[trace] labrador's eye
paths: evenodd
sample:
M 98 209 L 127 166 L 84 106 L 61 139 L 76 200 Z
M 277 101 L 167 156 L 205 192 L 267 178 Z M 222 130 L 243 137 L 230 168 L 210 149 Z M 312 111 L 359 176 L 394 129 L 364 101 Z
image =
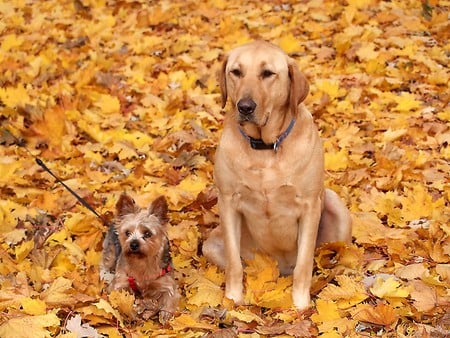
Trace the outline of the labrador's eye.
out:
M 264 78 L 268 78 L 274 75 L 275 75 L 275 73 L 271 71 L 266 69 L 267 70 L 263 70 L 261 74 L 261 77 Z
M 232 70 L 231 71 L 231 72 L 234 76 L 239 77 L 240 77 L 242 76 L 242 72 L 238 69 L 234 69 Z
M 143 237 L 145 238 L 143 239 L 147 239 L 151 237 L 152 235 L 153 234 L 149 231 L 147 231 L 145 232 Z

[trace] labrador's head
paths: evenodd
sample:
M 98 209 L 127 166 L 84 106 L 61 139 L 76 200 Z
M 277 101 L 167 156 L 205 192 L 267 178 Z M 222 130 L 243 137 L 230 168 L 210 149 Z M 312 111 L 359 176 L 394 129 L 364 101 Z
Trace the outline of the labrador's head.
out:
M 233 49 L 228 55 L 224 62 L 219 76 L 222 98 L 222 105 L 225 106 L 228 97 L 229 97 L 240 123 L 251 122 L 261 127 L 267 124 L 272 114 L 284 114 L 291 112 L 295 118 L 298 106 L 306 97 L 309 91 L 309 85 L 304 75 L 299 71 L 295 61 L 285 54 L 279 47 L 264 41 L 256 41 Z

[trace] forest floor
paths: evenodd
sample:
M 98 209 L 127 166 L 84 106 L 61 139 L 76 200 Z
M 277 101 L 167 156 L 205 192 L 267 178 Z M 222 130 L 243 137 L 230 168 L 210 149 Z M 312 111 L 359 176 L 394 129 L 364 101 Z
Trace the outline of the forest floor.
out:
M 147 336 L 224 337 L 245 336 L 354 337 L 448 337 L 450 330 L 450 231 L 449 216 L 450 145 L 449 64 L 450 48 L 449 1 L 314 0 L 310 1 L 143 1 L 114 0 L 34 1 L 0 1 L 0 337 L 132 337 Z M 339 193 L 351 211 L 354 225 L 352 245 L 328 244 L 316 250 L 311 309 L 299 313 L 291 304 L 292 277 L 280 275 L 274 261 L 260 253 L 245 265 L 246 306 L 235 306 L 223 297 L 224 274 L 201 255 L 201 245 L 210 231 L 218 224 L 217 197 L 213 181 L 214 155 L 224 118 L 216 75 L 228 50 L 256 38 L 278 43 L 297 63 L 310 82 L 310 93 L 305 103 L 312 112 L 325 144 L 326 185 Z M 36 163 L 36 157 L 102 214 L 113 213 L 120 193 L 127 191 L 142 208 L 162 194 L 169 202 L 169 233 L 176 279 L 182 296 L 177 313 L 165 326 L 154 320 L 143 320 L 133 315 L 133 296 L 123 292 L 106 293 L 98 275 L 105 225 Z

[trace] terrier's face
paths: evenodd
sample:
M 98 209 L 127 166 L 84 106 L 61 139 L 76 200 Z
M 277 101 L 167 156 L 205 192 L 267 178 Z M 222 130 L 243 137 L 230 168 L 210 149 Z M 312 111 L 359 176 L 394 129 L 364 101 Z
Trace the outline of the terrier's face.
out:
M 165 224 L 167 220 L 167 204 L 164 197 L 160 197 L 153 201 L 147 209 L 141 209 L 135 205 L 134 201 L 128 196 L 122 193 L 116 206 L 117 212 L 119 216 L 118 221 L 115 227 L 118 235 L 123 254 L 127 257 L 132 258 L 140 258 L 154 256 L 158 254 L 164 245 L 166 233 L 165 232 Z

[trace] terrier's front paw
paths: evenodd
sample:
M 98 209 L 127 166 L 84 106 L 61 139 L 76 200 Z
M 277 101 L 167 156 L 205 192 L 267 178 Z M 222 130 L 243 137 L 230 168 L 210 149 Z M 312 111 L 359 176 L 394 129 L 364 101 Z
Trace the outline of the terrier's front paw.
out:
M 162 309 L 159 313 L 159 322 L 163 325 L 164 325 L 173 317 L 173 313 Z

